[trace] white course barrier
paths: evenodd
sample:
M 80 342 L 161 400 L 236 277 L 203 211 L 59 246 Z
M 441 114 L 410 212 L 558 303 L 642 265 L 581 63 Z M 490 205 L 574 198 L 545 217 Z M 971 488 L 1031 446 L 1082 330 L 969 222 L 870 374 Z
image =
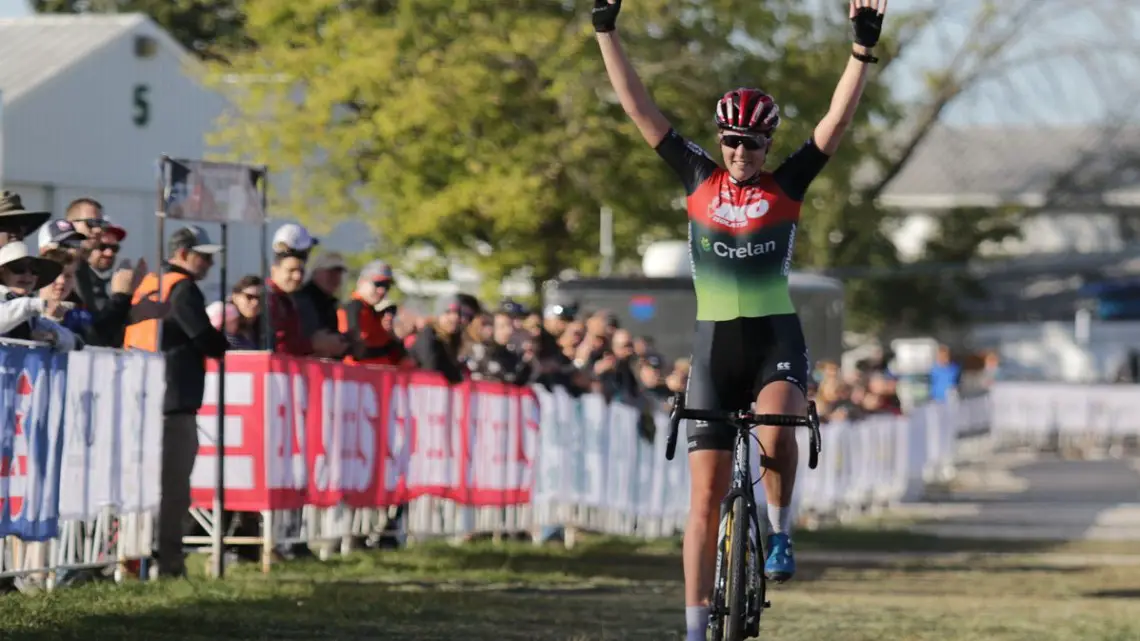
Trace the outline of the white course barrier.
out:
M 42 347 L 4 345 L 0 347 L 0 407 L 5 418 L 0 429 L 0 579 L 16 579 L 19 586 L 53 586 L 63 572 L 85 569 L 105 569 L 121 579 L 126 563 L 151 555 L 151 513 L 157 509 L 161 459 L 161 408 L 165 362 L 160 355 L 94 348 L 64 354 Z
M 274 542 L 305 541 L 323 551 L 348 550 L 362 538 L 379 536 L 392 514 L 403 511 L 403 535 L 419 538 L 532 533 L 556 527 L 647 537 L 670 537 L 683 530 L 688 510 L 688 465 L 683 449 L 672 462 L 663 458 L 669 419 L 591 394 L 575 398 L 562 389 L 527 389 L 492 383 L 448 385 L 432 373 L 396 371 L 252 353 L 227 356 L 227 467 L 227 506 L 260 515 L 264 526 L 258 536 L 236 537 L 230 544 L 262 544 L 268 560 Z M 130 562 L 149 556 L 161 477 L 161 410 L 164 366 L 162 356 L 93 348 L 67 354 L 22 345 L 0 347 L 0 405 L 6 417 L 0 433 L 0 579 L 29 576 L 50 588 L 64 571 L 102 567 L 120 578 Z M 1140 386 L 1077 386 L 1002 383 L 988 396 L 919 408 L 906 417 L 885 416 L 822 426 L 823 452 L 818 469 L 808 470 L 806 438 L 802 438 L 796 507 L 804 518 L 842 517 L 921 498 L 927 483 L 949 480 L 964 457 L 983 456 L 999 444 L 1035 445 L 1052 435 L 1112 442 L 1140 437 Z M 211 393 L 200 417 L 202 464 L 218 454 L 213 437 L 217 410 Z M 205 473 L 193 483 L 199 508 L 212 498 L 212 480 Z M 301 516 L 299 527 L 276 528 L 286 512 Z

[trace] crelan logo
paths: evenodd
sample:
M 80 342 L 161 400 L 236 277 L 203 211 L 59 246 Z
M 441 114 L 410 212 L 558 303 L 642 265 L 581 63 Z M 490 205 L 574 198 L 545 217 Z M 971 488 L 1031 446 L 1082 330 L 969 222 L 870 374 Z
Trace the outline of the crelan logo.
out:
M 743 246 L 735 246 L 719 241 L 713 244 L 713 248 L 717 256 L 734 259 L 741 259 L 764 255 L 777 250 L 776 241 L 768 240 L 770 241 L 755 243 L 748 243 Z

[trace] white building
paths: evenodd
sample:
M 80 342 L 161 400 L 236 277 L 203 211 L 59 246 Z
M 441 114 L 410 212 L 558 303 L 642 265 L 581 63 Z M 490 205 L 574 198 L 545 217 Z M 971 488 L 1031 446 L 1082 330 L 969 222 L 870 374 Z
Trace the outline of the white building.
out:
M 1140 131 L 1137 127 L 1025 127 L 938 128 L 924 141 L 881 197 L 880 203 L 897 211 L 901 223 L 891 237 L 906 258 L 919 258 L 940 217 L 955 215 L 955 208 L 1018 205 L 1030 211 L 1021 226 L 1022 237 L 983 249 L 983 254 L 1001 254 L 1005 259 L 976 269 L 989 293 L 988 300 L 971 308 L 976 318 L 986 321 L 972 326 L 969 339 L 978 346 L 1000 347 L 1006 362 L 1036 371 L 1046 378 L 1093 380 L 1110 375 L 1128 349 L 1140 347 L 1140 321 L 1093 321 L 1080 327 L 1078 309 L 1085 305 L 1083 287 L 1103 280 L 1134 279 L 1140 275 Z
M 198 81 L 205 69 L 180 44 L 144 14 L 111 15 L 49 15 L 0 19 L 0 186 L 20 194 L 27 208 L 46 208 L 61 217 L 69 201 L 87 196 L 102 202 L 109 217 L 130 231 L 121 255 L 126 258 L 145 256 L 152 265 L 157 253 L 155 208 L 157 203 L 156 164 L 162 153 L 176 158 L 203 159 L 209 155 L 206 139 L 226 105 L 224 98 Z M 243 274 L 260 272 L 259 231 L 234 224 L 229 233 L 230 252 L 227 264 L 231 283 Z M 356 225 L 349 229 L 339 228 L 323 241 L 324 246 L 350 252 L 365 250 L 369 237 Z M 203 287 L 211 297 L 216 294 L 219 271 L 216 267 Z M 271 224 L 270 232 L 290 219 L 283 217 Z M 181 224 L 175 220 L 167 224 L 168 235 Z M 218 234 L 217 226 L 206 226 L 210 234 Z

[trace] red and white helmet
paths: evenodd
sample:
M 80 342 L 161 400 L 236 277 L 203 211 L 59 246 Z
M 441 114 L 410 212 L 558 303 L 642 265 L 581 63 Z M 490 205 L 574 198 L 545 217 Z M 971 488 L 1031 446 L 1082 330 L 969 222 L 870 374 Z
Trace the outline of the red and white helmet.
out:
M 759 89 L 747 88 L 740 88 L 729 91 L 718 101 L 715 120 L 717 127 L 743 133 L 770 136 L 780 123 L 779 108 L 771 96 Z

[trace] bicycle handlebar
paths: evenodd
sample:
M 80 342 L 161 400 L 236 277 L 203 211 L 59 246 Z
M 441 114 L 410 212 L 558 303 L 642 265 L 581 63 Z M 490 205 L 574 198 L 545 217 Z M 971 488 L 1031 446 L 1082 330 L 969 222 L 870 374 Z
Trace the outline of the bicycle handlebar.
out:
M 819 433 L 819 421 L 814 402 L 809 402 L 806 416 L 778 414 L 757 414 L 744 410 L 723 411 L 715 410 L 687 409 L 685 405 L 685 392 L 676 392 L 674 396 L 673 406 L 670 413 L 670 432 L 667 440 L 666 453 L 667 461 L 674 458 L 680 421 L 684 419 L 729 423 L 741 429 L 747 429 L 755 426 L 764 425 L 783 427 L 808 427 L 810 431 L 809 467 L 814 470 L 818 463 L 818 454 L 821 450 L 821 439 Z

